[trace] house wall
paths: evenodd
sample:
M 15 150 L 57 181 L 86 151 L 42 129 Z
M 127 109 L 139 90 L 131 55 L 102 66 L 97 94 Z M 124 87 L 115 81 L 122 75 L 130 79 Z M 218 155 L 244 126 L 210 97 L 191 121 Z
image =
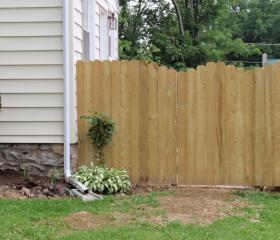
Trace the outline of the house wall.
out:
M 74 44 L 73 48 L 74 54 L 73 58 L 75 63 L 83 58 L 83 17 L 82 0 L 74 0 L 73 3 L 73 24 Z
M 71 122 L 70 120 L 71 132 L 70 140 L 72 144 L 77 143 L 77 111 L 76 78 L 76 62 L 83 59 L 83 15 L 82 0 L 72 0 L 70 3 L 71 7 L 70 18 L 70 36 L 71 40 L 70 47 L 70 57 L 71 61 L 70 66 L 70 87 L 72 96 L 70 100 L 70 105 L 71 109 L 70 114 Z
M 0 170 L 11 169 L 20 171 L 27 170 L 30 174 L 51 176 L 54 168 L 59 172 L 63 173 L 63 61 L 63 17 L 62 0 L 0 0 L 0 93 L 2 101 L 2 109 L 0 113 Z M 83 59 L 83 17 L 82 0 L 69 0 L 70 7 L 69 18 L 70 25 L 69 29 L 70 37 L 70 75 L 71 137 L 72 148 L 71 153 L 72 165 L 74 168 L 77 157 L 76 151 L 77 135 L 77 109 L 76 86 L 76 61 Z M 93 10 L 102 8 L 109 12 L 113 5 L 105 0 L 92 0 Z M 94 49 L 101 44 L 95 38 L 91 38 L 90 47 L 92 51 L 90 59 L 101 59 L 101 54 L 95 55 Z M 95 24 L 96 16 L 91 16 L 92 24 L 92 37 L 96 33 L 99 23 Z M 103 32 L 98 28 L 98 33 Z
M 90 44 L 89 48 L 90 52 L 89 56 L 91 60 L 114 60 L 118 58 L 118 31 L 109 31 L 108 26 L 108 18 L 109 14 L 118 12 L 118 7 L 117 0 L 91 0 L 90 5 L 89 18 Z M 84 16 L 82 0 L 71 0 L 71 6 L 70 21 L 72 24 L 70 31 L 72 41 L 70 45 L 71 47 L 70 53 L 71 57 L 71 67 L 72 65 L 71 74 L 71 91 L 72 95 L 71 102 L 71 143 L 77 143 L 78 139 L 77 135 L 77 112 L 76 67 L 77 61 L 84 59 L 84 46 L 83 31 L 84 27 L 83 20 Z M 112 40 L 112 53 L 110 57 L 108 54 L 109 48 L 108 37 L 110 33 Z
M 63 173 L 64 153 L 63 144 L 35 144 L 37 143 L 27 144 L 18 143 L 2 144 L 0 142 L 0 175 L 2 171 L 9 170 L 13 170 L 19 172 L 24 172 L 30 176 L 35 176 L 50 177 L 55 176 L 59 178 L 63 178 Z M 76 170 L 78 156 L 77 151 L 77 146 L 72 144 L 71 149 L 71 166 L 72 170 Z
M 0 143 L 63 143 L 63 51 L 62 40 L 63 29 L 62 0 L 0 0 L 0 92 L 2 100 L 2 110 L 0 113 Z
M 100 51 L 101 46 L 100 39 L 101 32 L 100 30 L 101 20 L 100 22 L 101 15 L 101 11 L 102 7 L 98 1 L 97 3 L 96 1 L 95 6 L 93 13 L 94 23 L 93 39 L 94 43 L 93 52 L 93 58 L 96 59 L 100 59 L 101 55 L 101 49 Z
M 0 0 L 0 91 L 3 109 L 0 114 L 0 143 L 63 143 L 63 27 L 62 0 Z M 112 12 L 117 12 L 117 1 L 92 0 L 91 31 L 90 47 L 91 51 L 90 59 L 113 60 L 117 58 L 117 31 L 107 31 L 107 17 Z M 83 17 L 82 0 L 71 0 L 70 27 L 71 40 L 70 59 L 72 68 L 70 74 L 71 96 L 71 143 L 77 142 L 77 130 L 75 65 L 78 60 L 83 59 Z M 108 35 L 102 38 L 106 32 L 114 37 L 114 44 L 112 56 L 108 57 Z M 103 18 L 103 28 L 101 25 Z
M 93 32 L 94 36 L 92 37 L 93 45 L 93 52 L 92 59 L 105 60 L 116 60 L 118 57 L 118 31 L 114 30 L 110 30 L 108 27 L 108 18 L 113 12 L 117 18 L 118 9 L 117 0 L 96 0 L 95 2 L 93 14 L 94 22 L 94 28 Z M 109 53 L 109 45 L 111 45 L 111 53 Z M 111 38 L 111 43 L 109 43 L 109 35 Z

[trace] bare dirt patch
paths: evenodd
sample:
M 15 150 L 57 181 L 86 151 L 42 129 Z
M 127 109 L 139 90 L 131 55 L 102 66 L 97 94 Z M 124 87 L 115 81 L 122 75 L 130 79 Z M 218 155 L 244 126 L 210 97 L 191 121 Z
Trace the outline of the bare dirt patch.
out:
M 67 224 L 73 229 L 78 230 L 82 230 L 99 228 L 105 226 L 117 226 L 124 225 L 130 223 L 131 223 L 131 217 L 130 215 L 125 213 L 117 212 L 112 213 L 112 215 L 108 215 L 96 214 L 84 211 L 73 213 L 72 213 L 64 219 Z
M 131 196 L 133 194 L 140 194 L 152 192 L 156 192 L 169 191 L 178 189 L 178 187 L 169 185 L 148 185 L 136 184 L 131 187 L 130 192 Z
M 65 222 L 72 228 L 81 230 L 84 229 L 90 229 L 107 225 L 111 223 L 111 220 L 107 217 L 105 217 L 101 215 L 96 215 L 89 212 L 83 211 L 79 212 L 78 212 L 71 214 L 65 218 Z
M 8 185 L 17 184 L 23 181 L 24 180 L 23 175 L 15 171 L 9 170 L 1 171 L 0 169 L 0 185 Z
M 159 201 L 160 205 L 156 207 L 144 204 L 140 204 L 132 207 L 128 212 L 119 212 L 117 209 L 109 213 L 109 215 L 95 214 L 88 212 L 77 212 L 70 215 L 65 218 L 65 222 L 73 229 L 77 229 L 81 230 L 88 229 L 93 229 L 108 226 L 119 226 L 133 223 L 134 222 L 148 222 L 157 225 L 163 225 L 171 221 L 175 221 L 184 224 L 208 224 L 214 222 L 215 220 L 222 219 L 228 216 L 243 216 L 243 213 L 237 209 L 240 208 L 247 207 L 251 204 L 242 200 L 232 193 L 232 189 L 197 188 L 196 188 L 186 188 L 182 189 L 171 190 L 170 194 L 156 196 L 157 200 Z M 118 198 L 120 202 L 126 198 Z
M 192 223 L 203 224 L 207 224 L 211 223 L 216 220 L 225 218 L 226 216 L 241 215 L 243 214 L 237 211 L 237 208 L 249 206 L 249 203 L 246 202 L 239 199 L 234 195 L 230 189 L 199 188 L 185 188 L 183 189 L 175 190 L 173 194 L 166 196 L 162 196 L 158 197 L 162 208 L 167 213 L 163 216 L 153 217 L 149 220 L 153 223 L 158 224 L 163 224 L 168 221 L 177 221 L 186 224 Z
M 24 178 L 23 174 L 13 171 L 0 171 L 0 198 L 18 199 L 37 198 L 58 198 L 66 196 L 65 191 L 65 187 L 68 185 L 62 181 L 56 181 L 52 184 L 51 179 L 47 178 L 38 178 L 33 177 L 28 179 Z

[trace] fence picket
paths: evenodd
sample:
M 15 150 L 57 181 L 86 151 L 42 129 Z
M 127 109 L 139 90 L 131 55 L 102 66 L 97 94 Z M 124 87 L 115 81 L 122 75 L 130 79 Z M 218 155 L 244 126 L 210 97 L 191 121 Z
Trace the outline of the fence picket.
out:
M 167 75 L 168 70 L 166 67 L 162 66 L 160 68 L 159 66 L 158 78 L 159 76 L 158 83 L 158 90 L 157 94 L 158 100 L 158 141 L 157 145 L 158 151 L 158 155 L 157 157 L 161 163 L 157 166 L 158 172 L 158 174 L 157 172 L 159 182 L 163 183 L 165 182 L 165 178 L 167 166 L 168 140 L 168 114 L 170 114 L 166 111 L 168 99 L 167 100 L 168 88 L 168 73 Z
M 185 161 L 185 158 L 187 154 L 187 125 L 185 120 L 187 119 L 187 108 L 188 100 L 187 89 L 187 85 L 188 81 L 186 72 L 179 72 L 178 75 L 178 126 L 181 126 L 180 131 L 178 131 L 178 166 L 180 166 L 178 169 L 178 183 L 181 184 L 185 184 L 187 181 L 187 171 L 188 167 L 187 165 L 187 161 Z

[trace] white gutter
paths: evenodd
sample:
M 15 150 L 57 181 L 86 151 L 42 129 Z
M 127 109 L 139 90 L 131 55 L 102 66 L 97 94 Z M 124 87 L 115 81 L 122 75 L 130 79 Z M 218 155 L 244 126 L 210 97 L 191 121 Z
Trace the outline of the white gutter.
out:
M 64 173 L 65 181 L 70 184 L 74 186 L 83 193 L 88 193 L 88 188 L 83 184 L 73 180 L 71 177 L 72 176 L 71 171 L 71 166 L 70 147 L 71 149 L 70 142 L 70 51 L 70 47 L 69 42 L 70 44 L 69 28 L 70 30 L 69 17 L 70 9 L 69 4 L 69 0 L 63 0 L 63 72 L 64 80 L 63 78 L 64 102 Z

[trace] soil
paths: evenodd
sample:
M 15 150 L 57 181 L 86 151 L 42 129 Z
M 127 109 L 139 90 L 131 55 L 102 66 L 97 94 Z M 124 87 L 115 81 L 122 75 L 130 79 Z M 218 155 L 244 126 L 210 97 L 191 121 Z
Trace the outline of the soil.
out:
M 0 185 L 7 185 L 16 184 L 22 182 L 24 180 L 23 175 L 15 171 L 9 170 L 1 171 L 0 169 Z
M 94 214 L 84 211 L 80 211 L 82 212 L 77 212 L 70 215 L 65 218 L 65 222 L 74 229 L 90 229 L 107 225 L 110 223 L 110 219 L 101 215 Z
M 29 177 L 26 179 L 23 174 L 15 171 L 10 170 L 0 171 L 0 198 L 24 199 L 29 198 L 50 198 L 54 197 L 56 198 L 68 196 L 65 192 L 65 188 L 70 186 L 63 181 L 57 181 L 57 179 L 53 185 L 50 178 L 41 178 Z M 175 186 L 167 185 L 160 186 L 154 185 L 144 185 L 138 184 L 132 186 L 130 192 L 126 195 L 142 194 L 152 192 L 173 191 L 177 191 L 179 188 Z M 261 191 L 280 192 L 280 187 L 267 188 L 263 187 L 261 188 L 256 188 Z M 124 194 L 120 194 L 121 196 Z
M 118 226 L 128 224 L 130 224 L 135 221 L 145 221 L 155 225 L 163 225 L 171 221 L 175 221 L 184 224 L 208 224 L 228 216 L 241 216 L 245 214 L 237 208 L 251 207 L 249 203 L 242 200 L 232 193 L 232 189 L 200 188 L 190 188 L 176 189 L 172 188 L 172 192 L 170 194 L 162 196 L 157 196 L 157 200 L 161 203 L 159 207 L 154 207 L 143 204 L 137 206 L 137 212 L 133 211 L 127 213 L 119 212 L 112 212 L 110 216 L 94 214 L 87 212 L 79 212 L 71 214 L 65 218 L 66 223 L 73 229 L 93 229 L 106 226 Z M 156 210 L 160 210 L 165 213 L 158 215 Z M 142 192 L 141 194 L 146 194 Z
M 0 198 L 20 199 L 35 198 L 60 198 L 66 196 L 65 189 L 68 185 L 62 181 L 56 181 L 53 183 L 51 183 L 51 179 L 47 178 L 40 178 L 30 177 L 26 178 L 21 174 L 17 172 L 9 170 L 0 171 Z
M 131 195 L 136 194 L 140 194 L 144 193 L 155 192 L 170 191 L 178 189 L 178 187 L 177 186 L 167 185 L 145 185 L 137 184 L 132 186 L 129 193 L 127 193 Z
M 228 216 L 236 215 L 240 215 L 244 214 L 236 209 L 241 208 L 248 207 L 250 204 L 238 198 L 233 194 L 231 189 L 202 188 L 186 188 L 177 190 L 171 195 L 163 196 L 159 197 L 160 204 L 162 209 L 166 212 L 166 215 L 162 217 L 151 217 L 150 221 L 153 223 L 162 225 L 166 222 L 171 221 L 175 221 L 180 222 L 186 224 L 194 223 L 195 224 L 208 224 L 213 222 L 219 219 L 222 219 Z
M 0 198 L 22 199 L 33 198 L 50 198 L 54 197 L 56 198 L 68 196 L 65 192 L 65 188 L 70 186 L 63 181 L 56 181 L 52 186 L 50 178 L 29 177 L 26 179 L 23 174 L 15 171 L 10 170 L 0 171 Z M 150 192 L 157 192 L 169 190 L 176 189 L 176 188 L 169 185 L 162 186 L 133 185 L 128 195 L 136 194 L 140 194 Z
M 80 230 L 93 229 L 105 226 L 118 226 L 128 224 L 132 222 L 131 216 L 127 213 L 115 212 L 111 215 L 106 215 L 96 214 L 84 211 L 79 212 L 73 213 L 66 217 L 64 220 L 67 225 L 71 227 L 71 229 Z

